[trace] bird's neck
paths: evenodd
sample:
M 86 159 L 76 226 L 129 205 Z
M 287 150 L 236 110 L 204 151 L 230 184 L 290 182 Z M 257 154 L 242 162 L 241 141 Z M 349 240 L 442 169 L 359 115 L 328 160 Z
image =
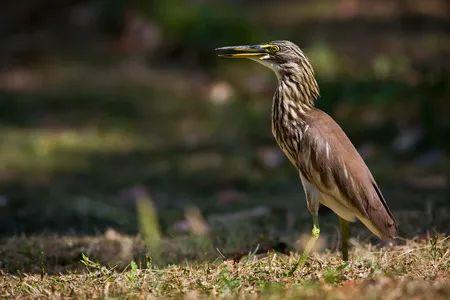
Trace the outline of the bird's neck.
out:
M 290 63 L 282 66 L 277 75 L 279 83 L 277 91 L 277 96 L 279 101 L 288 102 L 290 105 L 298 107 L 301 111 L 306 111 L 314 108 L 315 102 L 319 97 L 319 88 L 316 80 L 314 76 L 314 72 L 309 61 L 306 60 L 299 63 Z

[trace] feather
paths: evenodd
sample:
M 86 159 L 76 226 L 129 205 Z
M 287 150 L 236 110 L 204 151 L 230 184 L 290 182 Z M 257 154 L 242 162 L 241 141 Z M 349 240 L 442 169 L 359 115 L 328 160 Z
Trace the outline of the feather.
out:
M 299 153 L 297 165 L 304 177 L 320 191 L 327 200 L 323 201 L 325 205 L 331 201 L 335 201 L 355 214 L 373 233 L 382 238 L 393 238 L 397 233 L 396 222 L 369 169 L 345 133 L 333 119 L 321 110 L 314 108 L 302 117 L 310 129 L 303 136 L 302 144 L 303 148 Z M 301 154 L 310 152 L 309 159 Z

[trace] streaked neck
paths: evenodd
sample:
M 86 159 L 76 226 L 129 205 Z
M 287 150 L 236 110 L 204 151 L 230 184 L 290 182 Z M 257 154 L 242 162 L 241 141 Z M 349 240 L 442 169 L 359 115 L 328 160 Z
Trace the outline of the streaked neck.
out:
M 294 103 L 299 106 L 300 109 L 305 111 L 314 107 L 316 101 L 319 97 L 319 88 L 316 80 L 314 76 L 314 72 L 311 65 L 307 59 L 301 61 L 298 63 L 287 63 L 280 66 L 277 71 L 277 75 L 279 83 L 277 92 L 282 101 L 288 101 Z

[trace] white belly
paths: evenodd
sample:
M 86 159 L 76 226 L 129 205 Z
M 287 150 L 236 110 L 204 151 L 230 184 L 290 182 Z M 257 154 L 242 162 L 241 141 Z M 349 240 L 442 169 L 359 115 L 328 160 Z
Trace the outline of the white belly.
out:
M 340 217 L 348 221 L 352 222 L 356 221 L 356 218 L 358 214 L 355 209 L 344 204 L 347 201 L 337 201 L 335 197 L 330 195 L 337 194 L 335 195 L 340 196 L 337 191 L 330 191 L 329 195 L 322 192 L 314 185 L 309 182 L 305 177 L 300 174 L 301 181 L 307 198 L 308 207 L 312 207 L 317 206 L 317 209 L 319 203 L 324 205 L 331 209 L 335 213 Z
M 322 195 L 320 202 L 322 204 L 328 207 L 329 208 L 341 218 L 351 222 L 355 222 L 356 220 L 356 215 L 352 208 L 349 208 L 343 205 L 339 202 L 330 197 L 325 196 L 327 195 Z

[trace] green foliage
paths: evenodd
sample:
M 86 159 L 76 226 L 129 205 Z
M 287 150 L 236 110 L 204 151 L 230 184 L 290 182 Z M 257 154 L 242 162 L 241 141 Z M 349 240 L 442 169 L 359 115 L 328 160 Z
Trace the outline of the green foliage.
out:
M 334 267 L 330 267 L 326 268 L 323 272 L 323 277 L 325 282 L 331 284 L 336 284 L 341 283 L 344 279 L 345 278 L 343 274 L 345 272 L 343 272 L 346 267 L 348 267 L 348 264 L 344 264 Z
M 218 277 L 217 280 L 218 287 L 221 293 L 225 294 L 229 294 L 236 291 L 239 287 L 241 284 L 240 279 L 233 276 L 228 269 L 226 265 L 220 272 Z
M 223 43 L 232 41 L 238 43 L 256 41 L 258 38 L 257 29 L 252 27 L 243 11 L 245 10 L 236 10 L 229 6 L 223 3 L 219 4 L 204 2 L 193 3 L 189 1 L 179 0 L 170 0 L 166 1 L 154 1 L 150 4 L 142 4 L 147 1 L 140 1 L 138 5 L 140 11 L 148 15 L 161 26 L 167 39 L 171 42 L 181 46 L 184 50 L 191 51 L 198 51 L 200 55 L 209 57 L 212 49 Z
M 80 260 L 82 264 L 91 269 L 93 269 L 98 270 L 102 268 L 101 264 L 95 261 L 90 259 L 86 254 L 82 253 L 82 259 Z
M 135 285 L 138 278 L 138 266 L 134 260 L 130 262 L 130 268 L 128 272 L 126 274 L 126 278 L 129 282 L 131 284 Z
M 161 236 L 157 214 L 154 207 L 153 203 L 150 197 L 146 193 L 141 193 L 136 200 L 137 206 L 138 219 L 140 232 L 151 257 L 152 257 L 152 261 L 157 262 L 161 261 Z

